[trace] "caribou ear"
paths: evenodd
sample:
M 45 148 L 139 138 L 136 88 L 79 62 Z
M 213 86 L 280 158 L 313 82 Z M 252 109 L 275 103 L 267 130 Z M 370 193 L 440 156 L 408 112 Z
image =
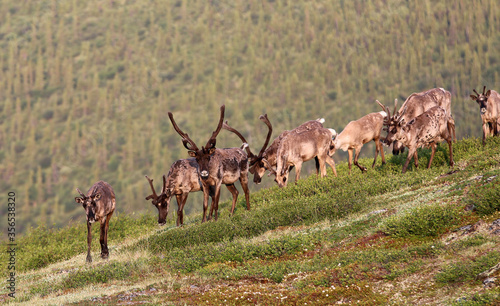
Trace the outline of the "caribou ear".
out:
M 216 148 L 214 147 L 212 148 L 210 148 L 209 153 L 211 155 L 215 153 Z
M 486 96 L 488 99 L 491 93 L 491 90 L 489 90 L 487 91 L 485 96 Z
M 75 197 L 75 201 L 76 203 L 80 203 L 80 204 L 84 202 L 84 200 L 80 197 Z
M 189 156 L 194 157 L 196 157 L 196 152 L 191 150 L 189 151 L 188 152 Z
M 471 99 L 474 101 L 476 101 L 478 97 L 474 95 L 470 95 Z
M 99 193 L 98 193 L 94 195 L 93 200 L 96 201 L 100 199 L 101 198 L 101 194 Z

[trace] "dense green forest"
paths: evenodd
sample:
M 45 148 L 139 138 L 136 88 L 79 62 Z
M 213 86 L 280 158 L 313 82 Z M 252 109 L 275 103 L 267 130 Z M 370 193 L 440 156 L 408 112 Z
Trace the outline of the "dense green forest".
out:
M 172 110 L 178 123 L 196 141 L 206 141 L 216 124 L 219 105 L 226 104 L 226 120 L 245 135 L 254 151 L 259 151 L 268 129 L 257 118 L 266 112 L 274 126 L 274 136 L 307 120 L 325 117 L 327 126 L 340 131 L 347 123 L 379 108 L 375 103 L 376 98 L 389 105 L 397 97 L 401 102 L 412 93 L 435 87 L 442 87 L 452 92 L 452 106 L 457 126 L 457 138 L 482 135 L 477 105 L 468 98 L 472 89 L 484 86 L 500 90 L 500 4 L 494 0 L 414 1 L 380 0 L 328 1 L 323 0 L 301 1 L 270 0 L 252 1 L 151 0 L 87 1 L 25 1 L 3 0 L 0 7 L 0 189 L 5 203 L 9 190 L 16 193 L 17 232 L 39 224 L 60 227 L 74 220 L 84 220 L 83 210 L 74 201 L 76 186 L 85 191 L 98 179 L 110 182 L 117 195 L 117 210 L 123 213 L 155 211 L 144 199 L 150 191 L 144 174 L 154 178 L 157 186 L 173 161 L 188 156 L 165 114 Z M 220 147 L 240 146 L 239 138 L 222 131 L 217 142 Z M 191 195 L 186 213 L 200 208 L 200 195 Z M 8 205 L 2 205 L 0 209 L 3 217 Z M 272 180 L 266 178 L 264 187 L 272 185 Z M 3 229 L 7 218 L 1 218 L 0 224 Z M 373 152 L 366 150 L 363 155 L 370 156 Z

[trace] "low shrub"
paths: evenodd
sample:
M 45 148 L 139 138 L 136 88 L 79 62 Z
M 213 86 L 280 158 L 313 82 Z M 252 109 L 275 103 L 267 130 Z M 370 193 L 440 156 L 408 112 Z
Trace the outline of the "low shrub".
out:
M 447 284 L 468 282 L 475 281 L 478 274 L 489 269 L 495 265 L 500 261 L 500 252 L 494 251 L 479 257 L 473 260 L 466 261 L 462 261 L 445 266 L 435 277 L 436 281 L 443 284 Z
M 480 185 L 471 188 L 471 189 L 467 194 L 465 200 L 466 203 L 474 206 L 478 214 L 483 215 L 490 215 L 500 210 L 500 178 L 498 175 L 487 177 L 482 181 Z
M 408 212 L 390 217 L 384 221 L 381 227 L 382 231 L 387 234 L 396 237 L 408 237 L 412 236 L 429 237 L 433 237 L 443 233 L 451 226 L 457 223 L 460 212 L 456 209 L 450 207 L 433 204 L 434 205 L 429 205 L 417 207 Z

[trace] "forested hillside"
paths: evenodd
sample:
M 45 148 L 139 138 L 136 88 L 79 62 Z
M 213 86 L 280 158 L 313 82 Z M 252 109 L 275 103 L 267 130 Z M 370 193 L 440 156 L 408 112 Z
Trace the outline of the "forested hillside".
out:
M 274 127 L 274 136 L 307 120 L 325 117 L 327 126 L 340 131 L 346 123 L 378 109 L 375 99 L 391 105 L 396 97 L 401 102 L 412 93 L 440 86 L 450 91 L 458 138 L 481 135 L 478 107 L 468 96 L 473 88 L 486 87 L 500 91 L 500 4 L 494 0 L 415 1 L 379 0 L 328 1 L 324 0 L 300 1 L 271 0 L 265 1 L 210 1 L 196 0 L 136 1 L 130 0 L 108 1 L 25 1 L 3 0 L 0 7 L 0 188 L 5 199 L 9 191 L 16 192 L 17 233 L 39 224 L 59 227 L 84 216 L 83 210 L 74 201 L 76 186 L 85 191 L 98 179 L 110 182 L 117 195 L 117 210 L 121 212 L 146 211 L 153 212 L 154 208 L 143 199 L 150 191 L 144 174 L 154 178 L 157 188 L 172 162 L 188 156 L 166 115 L 171 110 L 178 122 L 194 141 L 206 142 L 216 124 L 219 105 L 226 104 L 226 120 L 245 135 L 254 151 L 259 151 L 268 129 L 257 118 L 266 112 Z M 233 134 L 222 131 L 217 142 L 219 147 L 240 146 L 240 141 Z M 186 207 L 187 213 L 200 207 L 192 194 Z M 265 177 L 265 186 L 272 185 L 272 180 Z M 3 204 L 0 210 L 4 217 L 7 206 Z M 0 224 L 3 229 L 7 218 L 0 218 Z M 374 152 L 366 150 L 364 156 L 370 156 Z

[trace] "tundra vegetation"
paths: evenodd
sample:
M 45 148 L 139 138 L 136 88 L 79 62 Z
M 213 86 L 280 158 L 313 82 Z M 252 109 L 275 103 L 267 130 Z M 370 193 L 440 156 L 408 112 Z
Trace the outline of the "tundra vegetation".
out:
M 112 185 L 120 203 L 117 211 L 125 213 L 144 212 L 156 209 L 143 203 L 150 190 L 145 174 L 159 182 L 174 161 L 188 157 L 166 115 L 166 110 L 172 111 L 182 128 L 191 132 L 194 140 L 206 137 L 204 127 L 213 127 L 213 115 L 224 102 L 228 110 L 226 117 L 252 144 L 263 144 L 268 128 L 257 118 L 266 112 L 273 125 L 273 139 L 282 131 L 292 129 L 304 122 L 321 117 L 326 119 L 325 126 L 340 132 L 348 123 L 380 108 L 373 102 L 404 101 L 412 93 L 441 87 L 451 91 L 452 110 L 457 126 L 457 139 L 469 136 L 480 137 L 482 132 L 477 104 L 469 100 L 472 88 L 500 90 L 500 4 L 495 0 L 447 1 L 443 0 L 418 2 L 397 0 L 309 1 L 206 1 L 200 0 L 120 1 L 30 1 L 2 0 L 0 11 L 0 191 L 16 191 L 17 231 L 21 233 L 34 226 L 63 227 L 71 220 L 85 221 L 82 210 L 71 201 L 75 187 L 91 184 L 102 179 Z M 201 212 L 202 193 L 194 193 L 189 196 L 185 214 Z M 231 133 L 221 133 L 217 142 L 224 146 L 239 146 L 240 142 Z M 361 157 L 373 157 L 374 143 L 363 146 Z M 265 177 L 260 186 L 264 188 L 276 184 Z M 338 152 L 334 156 L 336 162 L 347 159 Z M 221 199 L 231 198 L 231 194 L 223 189 Z M 5 229 L 6 219 L 0 217 L 0 227 Z M 1 205 L 0 214 L 5 216 L 6 206 Z
M 201 214 L 187 215 L 184 227 L 177 227 L 175 218 L 169 218 L 164 226 L 158 226 L 156 216 L 120 214 L 110 223 L 109 244 L 113 255 L 107 260 L 97 259 L 91 264 L 85 264 L 85 224 L 75 223 L 60 229 L 35 228 L 19 238 L 17 256 L 18 289 L 15 301 L 35 304 L 142 303 L 182 305 L 247 304 L 334 304 L 338 302 L 369 305 L 403 304 L 420 305 L 491 305 L 500 303 L 500 285 L 493 286 L 478 276 L 498 264 L 500 239 L 500 137 L 490 137 L 483 148 L 480 138 L 460 139 L 454 145 L 455 171 L 449 172 L 447 146 L 438 146 L 431 169 L 413 169 L 404 175 L 400 173 L 407 153 L 387 156 L 387 163 L 365 173 L 356 170 L 350 176 L 347 161 L 337 164 L 338 178 L 333 177 L 331 169 L 325 179 L 313 175 L 283 189 L 276 186 L 250 194 L 252 209 L 247 212 L 244 198 L 239 200 L 234 215 L 230 217 L 231 200 L 221 202 L 221 214 L 218 221 L 200 223 Z M 420 163 L 426 163 L 430 157 L 430 149 L 419 149 Z M 96 255 L 101 250 L 94 244 L 91 251 Z M 362 163 L 371 163 L 372 157 L 360 159 Z M 9 301 L 3 288 L 0 299 Z M 7 254 L 1 252 L 0 260 L 5 263 Z M 500 271 L 496 270 L 491 276 L 498 279 Z

